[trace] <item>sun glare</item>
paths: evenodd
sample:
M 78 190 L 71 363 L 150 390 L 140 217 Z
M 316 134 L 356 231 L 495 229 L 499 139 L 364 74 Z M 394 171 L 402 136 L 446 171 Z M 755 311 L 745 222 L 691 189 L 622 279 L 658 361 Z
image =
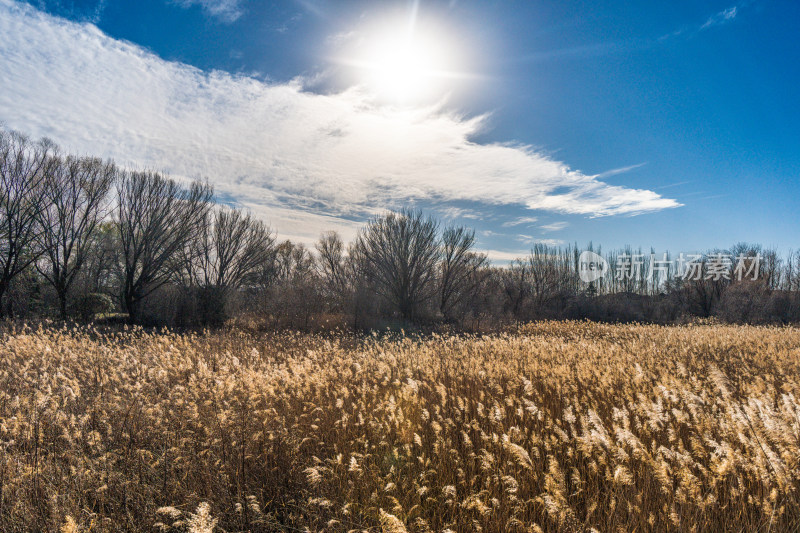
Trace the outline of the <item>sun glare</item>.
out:
M 405 36 L 401 38 L 388 39 L 376 45 L 370 55 L 372 56 L 366 64 L 365 80 L 378 94 L 402 101 L 415 99 L 431 94 L 441 82 L 442 68 L 440 61 L 440 52 L 435 43 L 426 42 L 414 36 Z
M 355 81 L 365 87 L 381 99 L 398 103 L 411 103 L 443 97 L 453 87 L 446 82 L 460 76 L 456 72 L 456 57 L 446 36 L 440 29 L 423 28 L 399 24 L 380 27 L 362 37 L 356 47 L 347 53 L 347 58 L 340 61 L 354 68 Z

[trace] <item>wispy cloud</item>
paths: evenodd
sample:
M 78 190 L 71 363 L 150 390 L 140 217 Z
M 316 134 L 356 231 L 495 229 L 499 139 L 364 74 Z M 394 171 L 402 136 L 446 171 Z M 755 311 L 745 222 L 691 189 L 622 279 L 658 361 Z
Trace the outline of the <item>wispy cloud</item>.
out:
M 508 263 L 517 259 L 523 258 L 530 252 L 524 251 L 505 251 L 489 249 L 479 250 L 479 252 L 486 254 L 489 260 L 496 263 Z
M 700 29 L 706 29 L 715 26 L 721 25 L 731 21 L 737 16 L 738 10 L 738 6 L 732 6 L 717 13 L 708 18 L 708 19 L 705 23 L 701 25 Z
M 538 239 L 534 242 L 540 244 L 542 244 L 548 246 L 559 246 L 565 243 L 563 240 L 555 239 Z
M 662 185 L 655 188 L 659 190 L 676 187 L 687 184 L 692 183 L 692 181 L 690 180 L 684 180 L 686 181 L 681 181 L 664 185 Z
M 316 0 L 295 0 L 295 2 L 301 6 L 305 10 L 310 13 L 319 17 L 323 17 L 325 14 L 320 1 Z
M 342 46 L 343 44 L 358 38 L 358 33 L 352 29 L 347 31 L 337 32 L 326 37 L 326 43 L 328 46 L 337 48 Z
M 48 135 L 68 150 L 115 158 L 119 163 L 156 168 L 181 177 L 206 176 L 220 193 L 257 212 L 272 223 L 283 235 L 307 241 L 316 238 L 321 230 L 334 228 L 352 234 L 360 221 L 377 212 L 413 201 L 470 202 L 488 206 L 510 205 L 531 209 L 594 216 L 644 213 L 681 205 L 652 191 L 610 185 L 522 144 L 480 144 L 471 140 L 483 129 L 485 117 L 464 117 L 435 106 L 415 110 L 379 106 L 360 88 L 326 96 L 306 91 L 302 81 L 274 84 L 221 72 L 205 72 L 183 64 L 166 61 L 133 44 L 112 39 L 90 24 L 78 24 L 43 13 L 27 5 L 0 0 L 0 121 L 35 136 Z
M 481 214 L 473 210 L 459 207 L 450 206 L 438 209 L 437 210 L 440 215 L 447 219 L 453 220 L 454 219 L 470 219 L 474 220 L 482 218 Z
M 735 5 L 720 11 L 712 15 L 702 24 L 697 24 L 687 25 L 663 36 L 658 39 L 662 41 L 680 36 L 691 37 L 703 31 L 716 26 L 720 26 L 728 23 L 734 20 L 743 8 L 747 6 L 750 2 L 749 0 L 744 0 Z
M 550 238 L 541 238 L 522 234 L 516 235 L 516 240 L 520 242 L 524 243 L 528 245 L 541 244 L 548 246 L 558 246 L 563 244 L 565 242 L 563 240 Z
M 641 163 L 609 170 L 593 176 L 598 179 L 603 179 L 612 176 L 621 174 L 626 173 L 646 165 L 646 163 Z
M 27 2 L 51 13 L 77 21 L 88 22 L 96 24 L 100 22 L 107 5 L 107 0 L 84 0 L 77 2 L 74 0 L 26 0 Z
M 233 22 L 239 19 L 243 13 L 243 9 L 241 5 L 241 0 L 170 0 L 175 4 L 185 8 L 191 7 L 197 5 L 201 7 L 206 14 L 227 23 Z
M 699 198 L 699 200 L 708 200 L 722 198 L 730 196 L 729 194 L 714 194 L 716 195 L 712 195 Z
M 502 224 L 503 227 L 512 227 L 522 225 L 529 225 L 537 222 L 538 218 L 536 217 L 520 217 L 513 220 L 507 221 Z
M 570 225 L 564 221 L 558 221 L 560 222 L 555 222 L 548 224 L 546 224 L 539 227 L 544 231 L 549 232 L 559 231 L 564 229 Z

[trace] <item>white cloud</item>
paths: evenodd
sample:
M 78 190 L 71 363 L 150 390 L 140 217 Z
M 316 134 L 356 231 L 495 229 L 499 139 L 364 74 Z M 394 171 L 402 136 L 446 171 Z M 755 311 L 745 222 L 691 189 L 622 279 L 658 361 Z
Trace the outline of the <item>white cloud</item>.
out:
M 547 224 L 540 226 L 541 229 L 548 232 L 557 231 L 561 230 L 565 228 L 569 225 L 567 222 L 561 221 L 559 222 L 555 222 Z
M 738 7 L 736 6 L 732 6 L 717 13 L 713 15 L 702 25 L 700 29 L 705 29 L 714 26 L 720 25 L 730 21 L 734 19 L 737 15 Z
M 517 241 L 524 243 L 528 245 L 541 244 L 548 246 L 558 246 L 564 243 L 564 241 L 559 239 L 541 238 L 523 234 L 519 234 L 515 237 Z
M 511 227 L 525 224 L 528 225 L 535 223 L 539 219 L 536 217 L 520 217 L 513 220 L 507 221 L 502 224 L 503 227 Z
M 477 220 L 482 218 L 483 214 L 471 209 L 450 206 L 437 209 L 438 214 L 442 217 L 449 220 L 460 219 L 468 219 Z
M 207 73 L 180 63 L 166 61 L 133 44 L 108 37 L 91 24 L 79 24 L 42 13 L 27 5 L 0 0 L 0 122 L 35 136 L 47 135 L 70 151 L 112 157 L 119 163 L 159 169 L 179 177 L 207 177 L 219 193 L 262 214 L 283 234 L 307 241 L 316 238 L 322 230 L 339 228 L 351 233 L 363 217 L 416 200 L 477 202 L 492 205 L 509 205 L 591 216 L 643 213 L 680 205 L 651 191 L 609 185 L 525 146 L 514 144 L 478 144 L 471 140 L 483 125 L 484 117 L 465 118 L 436 107 L 406 110 L 378 106 L 361 90 L 355 88 L 339 94 L 323 95 L 306 92 L 300 82 L 273 84 L 220 72 Z
M 535 239 L 532 244 L 541 244 L 547 246 L 551 246 L 556 247 L 564 244 L 564 240 L 554 239 Z
M 598 179 L 602 179 L 620 174 L 626 173 L 646 165 L 646 163 L 641 163 L 609 170 L 593 176 Z
M 241 0 L 171 0 L 176 4 L 182 7 L 187 8 L 195 5 L 199 5 L 207 15 L 217 18 L 228 23 L 236 21 L 243 13 L 241 5 Z
M 480 253 L 486 254 L 488 259 L 494 263 L 509 263 L 517 259 L 525 258 L 530 252 L 524 251 L 514 252 L 494 250 L 479 250 Z
M 741 0 L 738 4 L 720 11 L 712 15 L 702 24 L 694 24 L 690 26 L 684 26 L 684 27 L 660 37 L 658 41 L 662 41 L 680 36 L 690 37 L 709 28 L 726 24 L 732 21 L 738 16 L 742 9 L 748 6 L 752 0 Z

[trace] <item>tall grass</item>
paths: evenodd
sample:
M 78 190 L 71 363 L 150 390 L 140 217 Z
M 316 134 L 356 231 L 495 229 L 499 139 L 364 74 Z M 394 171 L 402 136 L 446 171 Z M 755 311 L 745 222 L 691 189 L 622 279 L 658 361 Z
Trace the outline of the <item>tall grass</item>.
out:
M 0 531 L 386 531 L 407 532 L 620 531 L 792 531 L 800 524 L 800 329 L 714 326 L 615 326 L 576 322 L 544 322 L 494 336 L 407 338 L 329 338 L 289 333 L 263 337 L 234 332 L 205 335 L 26 328 L 5 332 L 0 347 Z

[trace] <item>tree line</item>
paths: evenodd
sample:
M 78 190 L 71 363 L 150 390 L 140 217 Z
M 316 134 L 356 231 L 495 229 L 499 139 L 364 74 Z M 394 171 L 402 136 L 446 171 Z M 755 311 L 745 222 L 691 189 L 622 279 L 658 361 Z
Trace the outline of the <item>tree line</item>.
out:
M 779 257 L 774 251 L 740 243 L 726 252 L 733 257 L 759 258 L 759 270 L 745 279 L 735 279 L 732 263 L 726 276 L 710 276 L 715 250 L 699 258 L 700 276 L 692 280 L 660 267 L 654 276 L 655 255 L 625 250 L 605 254 L 609 269 L 590 284 L 581 279 L 580 251 L 577 246 L 557 247 L 535 244 L 530 254 L 503 267 L 494 266 L 475 247 L 475 231 L 464 226 L 446 225 L 418 211 L 406 210 L 378 215 L 363 226 L 353 243 L 344 243 L 336 232 L 325 232 L 313 247 L 287 241 L 279 242 L 269 226 L 245 211 L 216 204 L 211 185 L 198 181 L 183 183 L 157 172 L 125 169 L 97 158 L 63 154 L 50 140 L 33 141 L 16 132 L 0 131 L 0 317 L 54 317 L 73 320 L 100 320 L 178 326 L 216 326 L 235 320 L 265 327 L 315 328 L 343 327 L 359 329 L 445 324 L 468 329 L 486 329 L 507 323 L 544 318 L 588 318 L 603 320 L 674 322 L 697 316 L 748 322 L 800 322 L 800 256 Z M 636 270 L 620 277 L 620 263 L 638 257 Z

